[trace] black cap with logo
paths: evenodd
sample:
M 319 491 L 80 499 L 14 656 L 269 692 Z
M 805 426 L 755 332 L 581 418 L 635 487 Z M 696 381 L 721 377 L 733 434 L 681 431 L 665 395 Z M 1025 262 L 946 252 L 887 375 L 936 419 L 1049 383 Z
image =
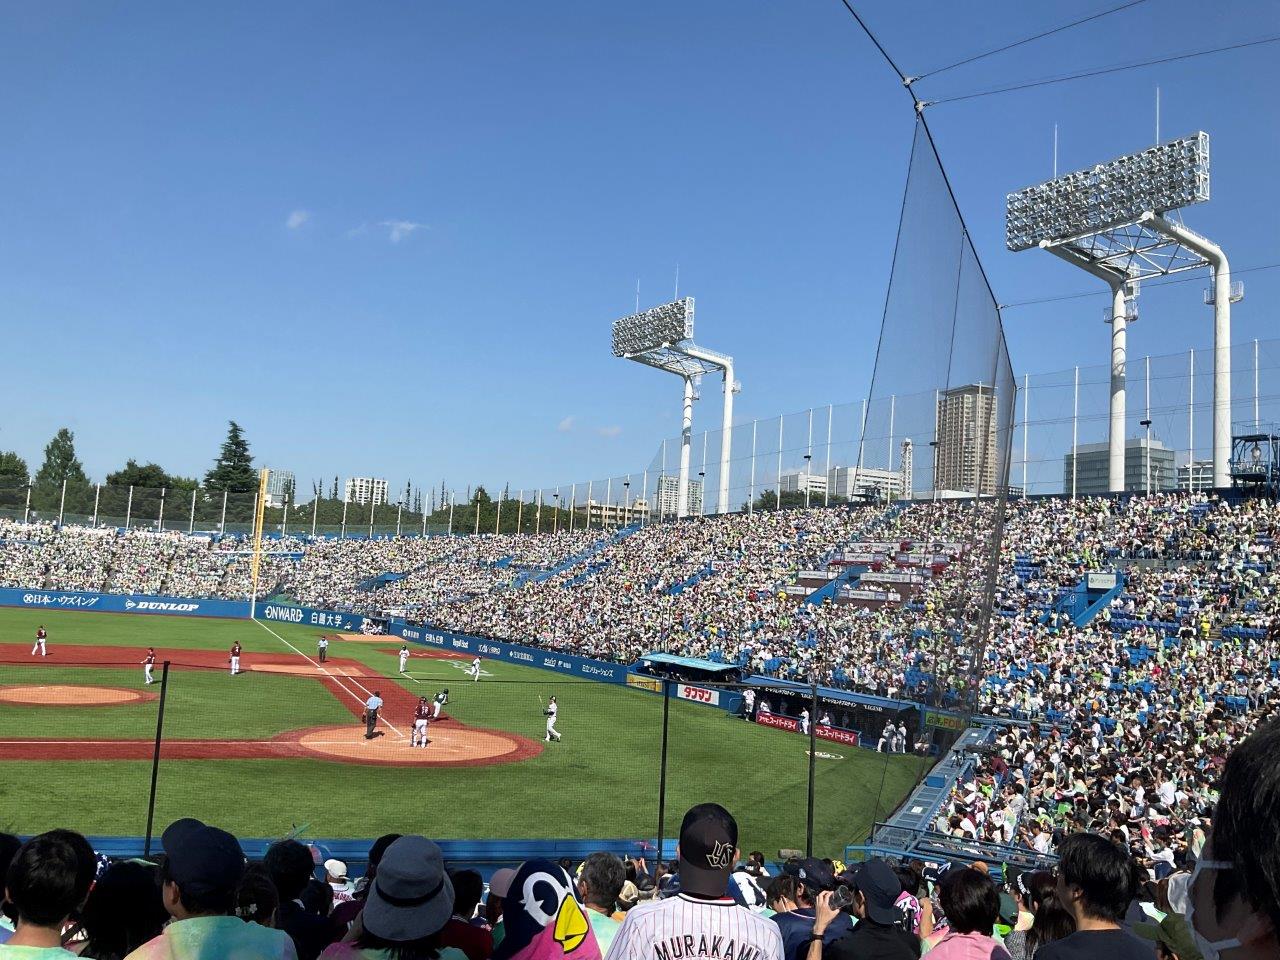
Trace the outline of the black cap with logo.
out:
M 736 822 L 730 813 L 719 804 L 707 803 L 695 806 L 687 812 L 682 822 L 679 839 L 679 873 L 681 890 L 692 894 L 709 897 L 725 896 L 737 851 L 738 829 Z

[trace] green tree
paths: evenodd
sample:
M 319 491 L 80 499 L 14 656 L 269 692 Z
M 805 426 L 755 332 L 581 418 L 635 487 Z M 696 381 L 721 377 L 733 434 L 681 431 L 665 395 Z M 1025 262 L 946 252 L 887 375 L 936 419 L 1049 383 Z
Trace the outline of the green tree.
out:
M 57 432 L 45 448 L 43 464 L 33 479 L 33 504 L 38 508 L 44 510 L 56 509 L 60 502 L 64 480 L 70 491 L 74 492 L 78 501 L 90 484 L 75 453 L 73 432 L 64 427 Z
M 235 493 L 250 493 L 257 490 L 258 480 L 252 465 L 252 458 L 242 428 L 234 421 L 230 421 L 227 437 L 214 464 L 204 478 L 207 489 Z
M 483 485 L 479 485 L 469 500 L 473 504 L 477 503 L 485 505 L 493 503 L 492 499 L 485 489 Z
M 139 487 L 146 488 L 167 488 L 171 486 L 170 477 L 163 468 L 154 463 L 140 465 L 131 457 L 123 468 L 107 475 L 106 483 L 110 485 Z
M 0 487 L 23 487 L 29 483 L 29 471 L 26 461 L 13 451 L 0 451 Z

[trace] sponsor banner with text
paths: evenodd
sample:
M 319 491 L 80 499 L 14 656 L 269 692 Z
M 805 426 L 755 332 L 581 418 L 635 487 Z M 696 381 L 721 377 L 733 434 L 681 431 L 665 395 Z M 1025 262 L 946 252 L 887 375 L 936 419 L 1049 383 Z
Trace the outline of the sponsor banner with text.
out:
M 158 615 L 215 617 L 222 618 L 246 618 L 250 608 L 247 602 L 163 596 L 111 594 L 80 591 L 10 588 L 0 588 L 0 606 L 11 606 L 38 609 L 66 609 L 86 611 Z
M 755 723 L 783 730 L 795 732 L 799 730 L 799 722 L 795 718 L 769 713 L 756 712 Z
M 842 743 L 854 746 L 860 746 L 860 736 L 856 731 L 852 731 L 841 728 L 819 724 L 815 729 L 815 735 L 821 739 Z
M 257 608 L 257 619 L 269 622 L 289 623 L 327 628 L 347 632 L 362 632 L 370 619 L 358 614 L 323 610 L 277 603 L 260 603 Z
M 681 699 L 714 706 L 721 706 L 721 695 L 720 691 L 692 685 L 679 684 L 675 686 L 676 696 Z
M 627 682 L 628 668 L 623 664 L 600 661 L 585 657 L 432 629 L 393 619 L 387 625 L 388 634 L 459 654 L 476 655 L 489 659 L 500 660 L 604 682 L 623 684 Z

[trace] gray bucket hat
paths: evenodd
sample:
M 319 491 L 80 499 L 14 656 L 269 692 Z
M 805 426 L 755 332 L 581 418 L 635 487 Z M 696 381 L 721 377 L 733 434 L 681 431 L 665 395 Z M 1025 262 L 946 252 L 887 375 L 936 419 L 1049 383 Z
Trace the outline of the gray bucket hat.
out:
M 455 898 L 453 887 L 446 873 L 442 853 L 437 844 L 421 836 L 409 835 L 397 839 L 386 849 L 368 893 L 362 916 L 363 927 L 371 933 L 385 940 L 400 942 L 419 940 L 437 932 L 444 927 L 452 915 Z

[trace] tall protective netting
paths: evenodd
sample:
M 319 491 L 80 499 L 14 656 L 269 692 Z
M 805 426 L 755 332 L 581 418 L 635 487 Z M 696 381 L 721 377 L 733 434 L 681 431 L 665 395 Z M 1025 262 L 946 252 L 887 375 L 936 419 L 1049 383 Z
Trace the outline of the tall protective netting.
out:
M 895 254 L 859 453 L 859 468 L 898 471 L 905 496 L 915 500 L 884 527 L 883 539 L 898 541 L 897 553 L 908 555 L 896 576 L 917 578 L 907 591 L 911 598 L 881 625 L 906 656 L 908 696 L 938 709 L 925 715 L 925 725 L 956 729 L 976 710 L 993 615 L 1016 403 L 1016 389 L 998 306 L 955 201 L 925 122 L 917 120 Z

